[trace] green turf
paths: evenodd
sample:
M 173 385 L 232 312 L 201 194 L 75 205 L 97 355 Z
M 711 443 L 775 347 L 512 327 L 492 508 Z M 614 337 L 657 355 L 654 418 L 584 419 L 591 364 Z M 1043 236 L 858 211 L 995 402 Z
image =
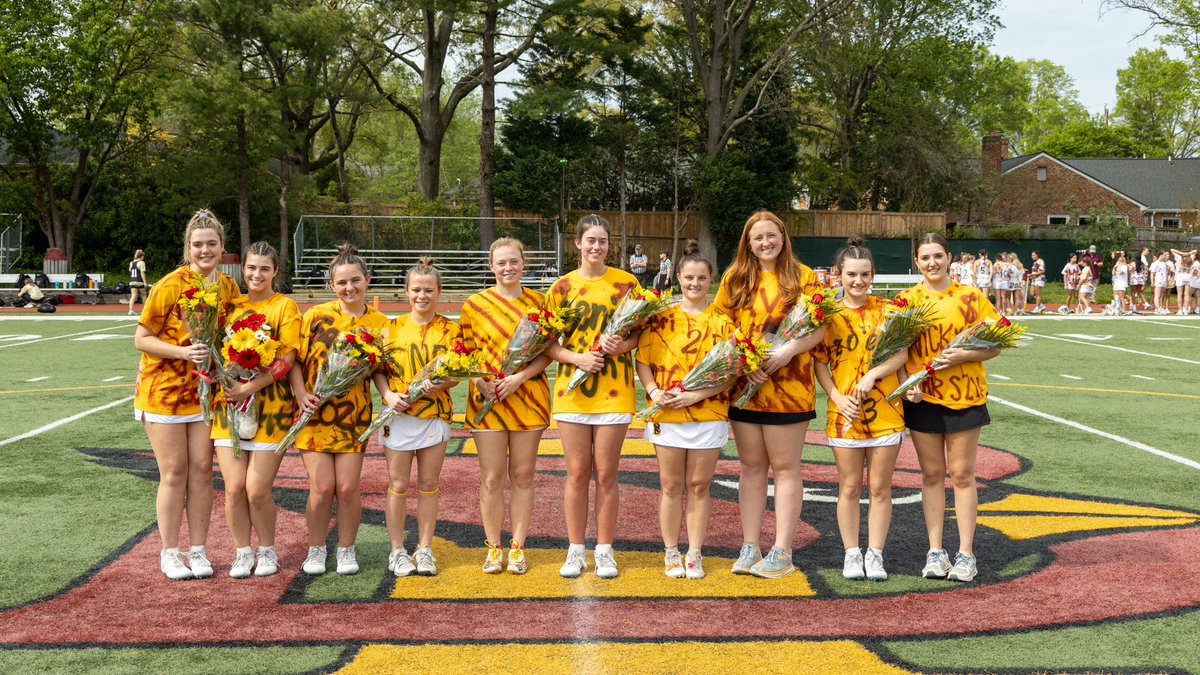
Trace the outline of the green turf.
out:
M 954 589 L 958 586 L 955 582 L 902 575 L 890 574 L 886 581 L 878 582 L 862 580 L 854 581 L 845 579 L 842 575 L 842 570 L 825 568 L 817 571 L 826 585 L 839 597 L 864 597 L 915 592 L 925 592 Z
M 1011 562 L 998 572 L 999 578 L 1008 578 L 1020 576 L 1033 571 L 1041 561 L 1042 557 L 1040 553 L 1035 553 L 1017 559 Z
M 184 670 L 197 673 L 239 675 L 245 673 L 299 673 L 324 671 L 342 657 L 345 648 L 339 646 L 321 647 L 190 648 L 170 649 L 55 649 L 45 650 L 23 649 L 0 650 L 0 671 L 11 673 L 52 673 L 83 672 L 108 675 L 152 673 L 163 673 Z
M 1074 669 L 1096 672 L 1120 668 L 1141 670 L 1174 669 L 1195 673 L 1200 672 L 1200 651 L 1197 647 L 1197 637 L 1200 633 L 1200 612 L 1193 611 L 1176 617 L 1116 623 L 1107 625 L 1032 632 L 1003 636 L 886 643 L 886 649 L 913 667 L 928 670 L 962 669 L 977 672 L 1000 668 L 1040 671 Z

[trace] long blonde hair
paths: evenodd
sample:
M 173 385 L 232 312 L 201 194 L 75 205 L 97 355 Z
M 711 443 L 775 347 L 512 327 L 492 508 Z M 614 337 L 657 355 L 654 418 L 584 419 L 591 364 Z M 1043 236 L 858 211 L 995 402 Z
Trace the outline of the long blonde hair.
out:
M 783 221 L 769 210 L 760 210 L 752 214 L 746 222 L 740 239 L 734 262 L 725 274 L 721 284 L 728 285 L 728 293 L 732 309 L 747 309 L 752 307 L 754 293 L 759 285 L 761 277 L 761 265 L 750 249 L 749 237 L 751 228 L 762 220 L 770 221 L 778 227 L 783 239 L 783 248 L 777 259 L 775 272 L 781 295 L 786 305 L 792 305 L 800 289 L 800 277 L 801 265 L 793 253 L 790 239 Z
M 212 212 L 206 209 L 200 209 L 193 214 L 187 224 L 183 237 L 183 256 L 185 264 L 190 264 L 190 238 L 193 232 L 198 230 L 211 229 L 216 231 L 223 250 L 226 237 L 225 226 Z

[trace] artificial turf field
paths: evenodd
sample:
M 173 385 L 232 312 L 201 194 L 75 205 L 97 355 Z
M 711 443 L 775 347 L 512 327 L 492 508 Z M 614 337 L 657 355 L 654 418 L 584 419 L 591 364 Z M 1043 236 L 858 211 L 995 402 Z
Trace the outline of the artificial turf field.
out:
M 309 578 L 297 572 L 304 555 L 303 512 L 306 484 L 299 458 L 286 458 L 278 477 L 280 575 L 236 581 L 226 576 L 233 552 L 221 511 L 220 480 L 208 546 L 217 576 L 205 581 L 169 582 L 158 571 L 154 517 L 155 467 L 145 435 L 132 418 L 133 321 L 120 317 L 61 315 L 45 321 L 10 312 L 0 318 L 0 622 L 0 672 L 158 672 L 182 667 L 194 672 L 363 672 L 502 669 L 518 671 L 1013 672 L 1200 672 L 1200 586 L 1194 570 L 1200 555 L 1200 443 L 1196 443 L 1200 320 L 1171 317 L 1030 319 L 1031 344 L 988 363 L 993 424 L 983 431 L 978 468 L 981 507 L 976 547 L 981 575 L 968 586 L 917 578 L 926 548 L 919 498 L 920 475 L 910 446 L 903 450 L 894 479 L 895 512 L 887 549 L 888 582 L 845 582 L 834 510 L 836 475 L 819 425 L 813 425 L 805 452 L 806 502 L 796 541 L 797 574 L 775 581 L 731 576 L 727 569 L 741 542 L 733 444 L 718 467 L 704 581 L 669 580 L 662 577 L 655 461 L 639 430 L 631 430 L 622 467 L 617 580 L 602 582 L 590 574 L 571 582 L 556 576 L 566 542 L 560 500 L 564 470 L 554 429 L 547 432 L 539 465 L 537 507 L 527 548 L 532 568 L 527 576 L 483 576 L 476 468 L 469 439 L 456 432 L 442 478 L 438 539 L 439 577 L 395 579 L 384 573 L 388 546 L 383 526 L 384 464 L 376 451 L 363 468 L 364 524 L 358 540 L 360 574 Z M 946 548 L 957 544 L 953 523 L 947 523 Z

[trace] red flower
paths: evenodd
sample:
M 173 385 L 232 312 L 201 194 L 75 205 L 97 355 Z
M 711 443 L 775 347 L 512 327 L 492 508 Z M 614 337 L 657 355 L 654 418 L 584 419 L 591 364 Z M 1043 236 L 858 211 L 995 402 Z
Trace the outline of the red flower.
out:
M 371 366 L 375 366 L 377 361 L 377 357 L 373 354 L 368 353 L 366 357 L 368 362 Z
M 252 350 L 247 350 L 237 354 L 235 358 L 237 365 L 247 370 L 252 370 L 256 368 L 260 365 L 260 357 L 258 353 Z
M 358 339 L 354 333 L 347 333 L 344 339 L 344 343 L 350 345 L 354 345 L 358 344 Z
M 364 344 L 371 344 L 375 341 L 375 337 L 371 333 L 364 331 L 360 331 L 360 338 Z
M 748 364 L 744 355 L 739 354 L 738 357 L 738 363 L 740 367 L 744 367 Z
M 814 311 L 813 316 L 814 320 L 818 323 L 824 322 L 825 317 L 825 313 L 819 308 Z
M 934 375 L 935 370 L 931 362 L 927 362 L 922 366 L 929 376 Z
M 905 308 L 908 306 L 908 302 L 905 298 L 898 297 L 892 301 L 892 305 L 898 308 Z
M 194 287 L 190 287 L 183 292 L 183 296 L 189 299 L 193 299 L 198 291 L 198 289 Z
M 662 294 L 662 290 L 659 289 L 655 289 L 651 291 L 655 298 L 661 298 Z
M 469 354 L 469 351 L 462 342 L 456 341 L 452 349 L 452 352 L 459 355 L 465 355 Z
M 541 317 L 537 312 L 531 312 L 527 314 L 527 319 L 532 322 L 537 323 Z
M 819 303 L 823 302 L 825 298 L 822 294 L 815 294 L 812 298 L 813 303 L 819 304 Z
M 997 322 L 997 326 L 1002 327 L 1007 327 L 1011 326 L 1011 322 L 1005 317 L 1001 316 Z

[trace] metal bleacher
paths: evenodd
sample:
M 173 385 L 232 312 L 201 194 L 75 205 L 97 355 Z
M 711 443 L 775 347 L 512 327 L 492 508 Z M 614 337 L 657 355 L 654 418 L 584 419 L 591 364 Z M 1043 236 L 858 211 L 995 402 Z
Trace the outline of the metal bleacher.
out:
M 403 286 L 405 274 L 424 257 L 433 257 L 435 267 L 442 272 L 442 289 L 473 292 L 491 286 L 495 280 L 488 266 L 488 251 L 478 249 L 479 218 L 457 217 L 314 216 L 302 216 L 293 236 L 294 273 L 290 280 L 295 291 L 328 291 L 327 271 L 340 243 L 349 242 L 356 246 L 371 275 L 371 288 L 381 290 L 400 290 Z M 524 285 L 536 288 L 548 288 L 558 276 L 561 268 L 561 236 L 555 226 L 536 219 L 495 218 L 498 236 L 511 236 L 525 243 L 526 263 Z

